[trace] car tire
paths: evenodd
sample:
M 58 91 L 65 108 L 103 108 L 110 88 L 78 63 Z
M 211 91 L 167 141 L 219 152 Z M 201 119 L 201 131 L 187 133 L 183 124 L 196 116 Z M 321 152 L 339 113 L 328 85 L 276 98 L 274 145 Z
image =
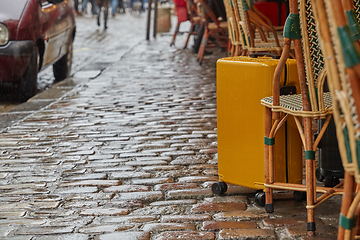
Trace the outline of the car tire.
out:
M 37 76 L 39 68 L 39 55 L 38 48 L 36 45 L 31 56 L 29 64 L 23 76 L 20 81 L 20 83 L 18 95 L 18 99 L 20 102 L 24 102 L 35 95 L 37 90 Z
M 71 38 L 68 45 L 68 50 L 66 54 L 62 57 L 55 63 L 53 65 L 53 72 L 55 79 L 56 82 L 62 81 L 63 80 L 70 76 L 71 67 L 72 63 L 73 47 L 73 42 Z

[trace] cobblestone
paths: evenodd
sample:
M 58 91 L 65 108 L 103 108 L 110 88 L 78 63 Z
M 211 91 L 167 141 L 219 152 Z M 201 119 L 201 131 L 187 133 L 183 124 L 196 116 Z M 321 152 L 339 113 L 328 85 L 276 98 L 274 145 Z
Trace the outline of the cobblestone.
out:
M 203 189 L 197 188 L 194 188 L 190 189 L 186 189 L 176 190 L 172 190 L 167 192 L 167 197 L 171 199 L 186 198 L 202 198 L 206 196 L 211 196 L 212 194 L 212 193 L 211 189 Z
M 82 233 L 94 234 L 95 233 L 110 233 L 114 232 L 127 230 L 132 228 L 135 226 L 131 224 L 124 224 L 120 225 L 111 225 L 93 226 L 79 228 L 79 232 Z
M 166 184 L 162 184 L 156 185 L 154 186 L 154 190 L 165 190 L 182 189 L 192 188 L 196 188 L 199 186 L 195 183 L 164 183 Z
M 105 240 L 122 239 L 141 240 L 149 240 L 150 238 L 150 233 L 148 232 L 139 232 L 131 231 L 133 232 L 127 231 L 129 232 L 117 232 L 108 234 L 104 234 L 96 237 L 95 240 Z
M 115 180 L 86 180 L 82 181 L 75 181 L 62 183 L 58 186 L 60 187 L 64 187 L 79 186 L 109 186 L 120 185 L 121 183 L 121 181 Z
M 129 210 L 127 209 L 117 209 L 113 208 L 105 209 L 97 208 L 99 209 L 93 208 L 91 209 L 87 209 L 80 211 L 80 215 L 91 215 L 89 216 L 96 215 L 125 215 L 129 213 Z
M 187 215 L 176 215 L 162 216 L 161 221 L 164 222 L 185 222 L 196 221 L 200 221 L 211 220 L 211 215 L 209 214 L 189 214 Z
M 120 196 L 115 198 L 115 199 L 120 198 L 118 199 L 133 200 L 137 200 L 150 201 L 159 200 L 163 198 L 163 193 L 160 191 L 151 191 L 146 192 L 139 192 L 121 193 L 118 195 Z
M 124 217 L 120 217 L 106 218 L 102 220 L 102 222 L 107 223 L 140 223 L 153 221 L 157 218 L 154 216 L 128 216 Z
M 219 239 L 245 239 L 276 239 L 276 235 L 274 231 L 275 230 L 267 229 L 224 229 L 219 232 Z
M 154 202 L 150 203 L 150 206 L 157 206 L 174 205 L 179 205 L 194 204 L 198 201 L 194 199 L 189 199 L 187 200 L 174 200 L 162 201 Z
M 197 240 L 212 240 L 215 238 L 215 234 L 211 232 L 188 231 L 168 231 L 166 232 L 165 232 L 155 235 L 154 239 L 157 240 L 186 240 L 190 239 Z
M 158 231 L 177 230 L 195 230 L 195 224 L 189 223 L 152 223 L 150 224 L 145 224 L 143 228 L 144 231 L 155 232 L 153 231 Z
M 18 235 L 22 235 L 37 234 L 41 235 L 46 234 L 44 235 L 53 234 L 58 234 L 71 233 L 73 232 L 75 227 L 71 226 L 73 227 L 32 227 L 30 228 L 26 227 L 18 229 L 15 234 Z
M 220 211 L 224 212 L 231 211 L 235 209 L 240 210 L 245 210 L 246 208 L 246 204 L 244 203 L 240 203 L 234 202 L 232 203 L 227 202 L 223 203 L 203 203 L 197 204 L 192 207 L 191 211 L 196 213 L 203 212 L 216 211 Z
M 102 191 L 107 192 L 134 192 L 145 191 L 149 191 L 150 189 L 150 187 L 149 186 L 137 185 L 123 185 L 119 186 L 115 186 L 107 188 Z
M 240 210 L 232 210 L 234 211 L 222 212 L 214 214 L 213 218 L 216 220 L 225 220 L 223 221 L 230 220 L 234 220 L 232 219 L 241 220 L 256 220 L 268 217 L 270 215 L 263 210 L 248 210 L 244 211 Z
M 237 221 L 205 221 L 204 223 L 203 221 L 202 229 L 205 230 L 212 230 L 227 229 L 231 228 L 244 229 L 253 229 L 258 227 L 258 226 L 255 222 L 247 221 L 235 222 Z

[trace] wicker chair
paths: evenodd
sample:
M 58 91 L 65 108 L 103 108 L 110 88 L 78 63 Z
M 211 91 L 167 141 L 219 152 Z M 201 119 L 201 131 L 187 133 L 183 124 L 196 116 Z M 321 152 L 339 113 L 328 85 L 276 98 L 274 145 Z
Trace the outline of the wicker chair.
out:
M 240 39 L 240 34 L 236 25 L 236 17 L 234 11 L 233 3 L 232 0 L 224 0 L 224 3 L 226 11 L 228 26 L 228 34 L 230 42 L 230 45 L 228 55 L 229 56 L 233 57 L 234 56 L 239 56 L 241 52 L 241 46 L 243 45 Z
M 199 15 L 197 8 L 193 0 L 187 0 L 187 7 L 189 19 L 191 24 L 186 41 L 184 47 L 184 49 L 186 49 L 190 38 L 193 35 L 197 35 L 195 28 L 196 25 L 200 25 L 202 24 L 202 20 L 200 16 Z
M 271 20 L 258 10 L 253 2 L 253 0 L 247 0 L 250 9 L 248 11 L 250 20 L 253 22 L 257 23 L 258 25 L 262 26 L 262 32 L 266 33 L 267 40 L 272 41 L 283 41 L 283 34 L 282 36 L 283 30 L 283 26 L 273 26 Z
M 209 6 L 206 0 L 199 0 L 200 3 L 203 10 L 202 12 L 203 24 L 205 24 L 204 34 L 202 40 L 198 53 L 197 57 L 200 65 L 202 64 L 205 48 L 215 47 L 226 48 L 228 47 L 228 25 L 227 21 L 219 21 L 216 17 L 214 13 Z M 210 37 L 215 38 L 214 42 L 209 40 Z
M 306 192 L 307 202 L 307 225 L 308 235 L 311 236 L 315 234 L 315 227 L 314 208 L 330 197 L 336 194 L 342 194 L 342 182 L 333 188 L 317 187 L 315 183 L 315 154 L 318 145 L 327 127 L 332 116 L 332 101 L 330 93 L 323 91 L 323 87 L 327 73 L 324 67 L 323 59 L 318 40 L 318 36 L 316 30 L 316 22 L 312 10 L 312 5 L 310 0 L 300 0 L 300 15 L 298 9 L 298 0 L 290 0 L 290 14 L 285 24 L 284 31 L 284 48 L 278 65 L 274 73 L 273 96 L 262 99 L 260 103 L 266 107 L 265 114 L 265 189 L 266 202 L 265 207 L 268 212 L 273 212 L 273 189 L 278 189 L 293 190 L 302 192 Z M 290 116 L 294 118 L 301 137 L 305 152 L 305 169 L 306 174 L 305 185 L 299 184 L 291 184 L 274 182 L 274 147 L 275 136 L 280 127 L 285 123 Z M 298 67 L 299 80 L 301 93 L 296 95 L 288 95 L 280 96 L 279 91 L 280 88 L 279 83 L 280 76 L 290 52 L 291 42 L 294 42 L 295 53 Z M 316 139 L 313 139 L 312 125 L 313 119 L 326 119 L 324 124 Z M 318 198 L 316 193 L 323 193 Z
M 239 31 L 243 36 L 243 51 L 242 55 L 246 55 L 254 52 L 265 51 L 279 55 L 281 54 L 284 45 L 283 41 L 283 37 L 279 34 L 282 32 L 277 32 L 275 28 L 268 24 L 268 20 L 258 13 L 250 0 L 250 4 L 245 0 L 237 0 L 236 2 L 237 12 L 234 13 L 236 14 Z
M 321 34 L 320 38 L 322 49 L 324 53 L 326 66 L 330 69 L 328 80 L 334 106 L 334 118 L 337 131 L 337 135 L 339 147 L 343 165 L 345 170 L 344 187 L 344 191 L 339 222 L 339 228 L 338 239 L 354 239 L 359 225 L 357 218 L 360 212 L 360 191 L 355 195 L 355 185 L 360 183 L 359 165 L 360 155 L 360 126 L 359 122 L 360 104 L 360 54 L 357 47 L 360 33 L 360 27 L 357 21 L 352 0 L 336 1 L 313 0 L 315 8 L 315 13 L 318 19 L 321 19 L 319 26 Z M 359 7 L 359 1 L 355 1 L 356 6 Z

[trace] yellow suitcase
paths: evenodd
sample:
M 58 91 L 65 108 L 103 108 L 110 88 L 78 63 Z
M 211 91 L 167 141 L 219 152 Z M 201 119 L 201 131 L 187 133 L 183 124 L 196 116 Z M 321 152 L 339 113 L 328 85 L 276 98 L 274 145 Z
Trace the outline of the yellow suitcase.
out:
M 214 194 L 223 194 L 227 188 L 226 183 L 233 184 L 255 189 L 264 189 L 264 127 L 265 109 L 260 103 L 261 98 L 272 95 L 273 74 L 279 60 L 268 57 L 253 58 L 249 57 L 228 57 L 217 60 L 217 122 L 218 144 L 218 165 L 219 183 L 215 183 L 212 187 Z M 289 119 L 276 136 L 275 153 L 276 163 L 276 182 L 302 183 L 302 144 L 294 119 Z M 297 77 L 296 60 L 288 60 L 280 82 L 284 94 L 300 92 Z

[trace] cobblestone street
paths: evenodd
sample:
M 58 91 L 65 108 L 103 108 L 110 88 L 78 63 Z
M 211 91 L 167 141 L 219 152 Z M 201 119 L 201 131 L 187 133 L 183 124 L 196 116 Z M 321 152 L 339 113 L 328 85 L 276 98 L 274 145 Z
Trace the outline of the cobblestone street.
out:
M 268 214 L 254 203 L 255 190 L 231 184 L 225 196 L 220 197 L 212 195 L 211 184 L 218 181 L 217 170 L 216 60 L 226 54 L 215 49 L 214 54 L 206 57 L 201 67 L 189 49 L 182 50 L 186 35 L 179 35 L 175 47 L 170 47 L 171 34 L 158 35 L 157 39 L 145 40 L 146 15 L 126 14 L 110 19 L 108 32 L 95 28 L 95 19 L 90 17 L 77 17 L 78 34 L 75 41 L 73 77 L 57 84 L 28 102 L 0 115 L 0 120 L 8 119 L 7 123 L 2 123 L 0 145 L 0 239 L 33 240 L 53 240 L 58 239 L 83 240 L 92 239 L 101 240 L 114 239 L 127 240 L 218 239 L 336 239 L 341 196 L 336 196 L 316 209 L 317 238 L 306 238 L 306 202 L 295 202 L 289 193 L 277 194 L 274 213 Z M 39 78 L 50 79 L 50 70 L 45 70 Z M 26 106 L 35 106 L 34 110 L 29 111 Z

